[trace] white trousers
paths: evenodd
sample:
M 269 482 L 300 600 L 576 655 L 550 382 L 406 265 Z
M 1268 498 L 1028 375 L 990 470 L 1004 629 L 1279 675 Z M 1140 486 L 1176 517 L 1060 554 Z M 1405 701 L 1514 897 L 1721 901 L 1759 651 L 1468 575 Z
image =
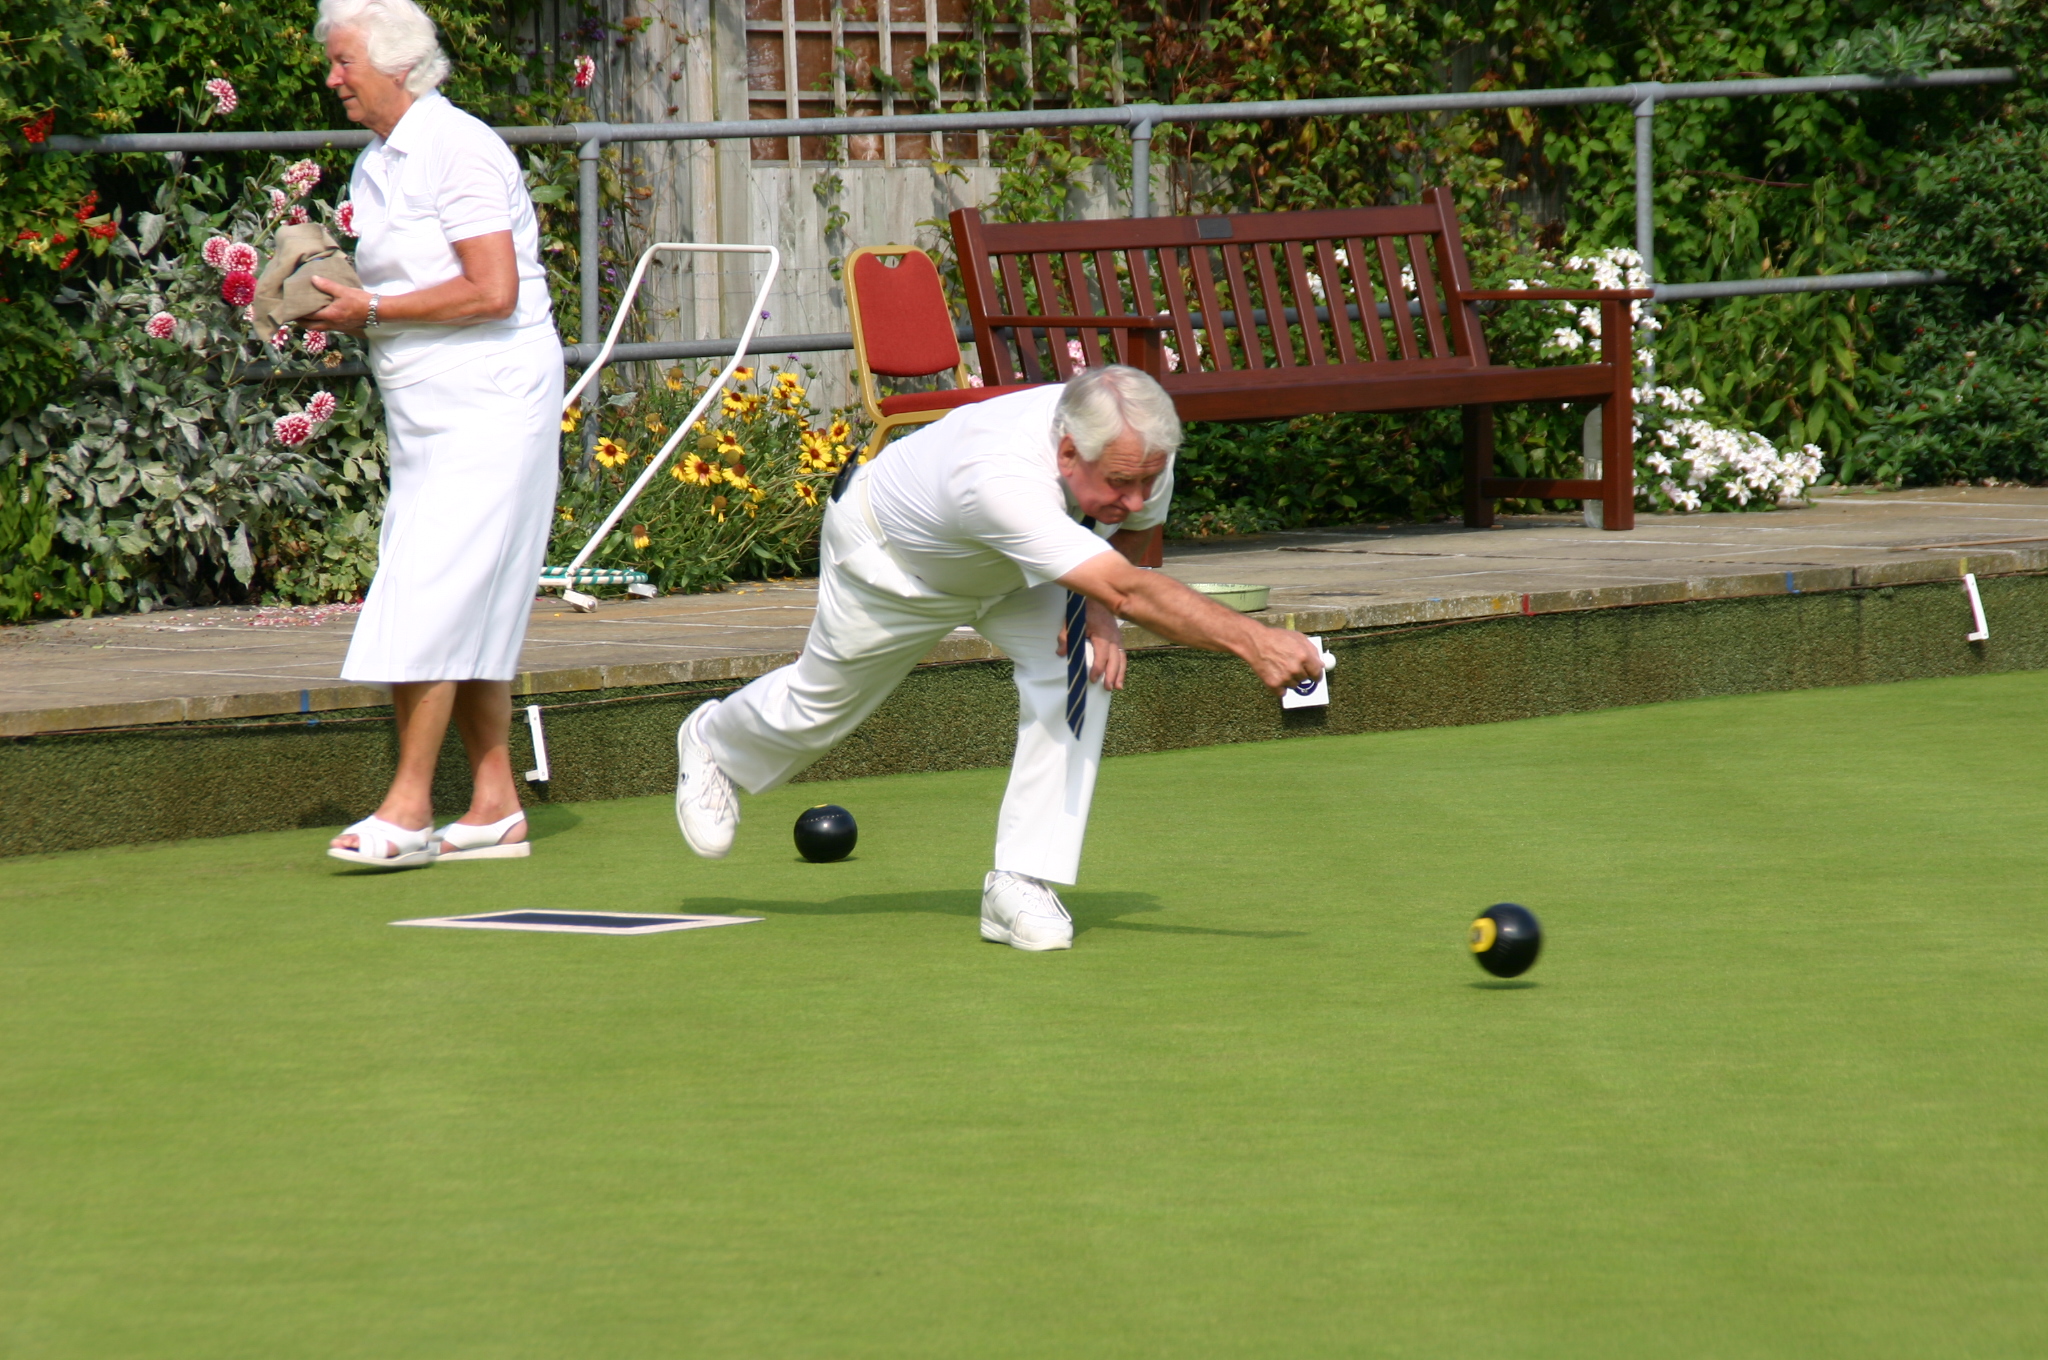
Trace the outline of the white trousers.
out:
M 483 355 L 418 383 L 382 390 L 389 442 L 390 490 L 380 534 L 378 566 L 341 672 L 343 679 L 366 683 L 514 679 L 553 519 L 559 464 L 563 367 L 559 341 L 551 330 L 537 338 Z
M 757 794 L 779 786 L 820 758 L 868 717 L 939 640 L 961 625 L 970 625 L 1012 660 L 1020 707 L 1016 750 L 997 829 L 994 867 L 1065 885 L 1076 881 L 1111 696 L 1100 684 L 1090 684 L 1082 736 L 1077 740 L 1065 722 L 1066 660 L 1055 652 L 1064 617 L 1066 590 L 1055 582 L 987 600 L 939 593 L 902 568 L 867 519 L 857 481 L 827 512 L 822 533 L 819 603 L 804 649 L 797 662 L 758 678 L 711 710 L 699 731 L 719 767 L 746 791 Z

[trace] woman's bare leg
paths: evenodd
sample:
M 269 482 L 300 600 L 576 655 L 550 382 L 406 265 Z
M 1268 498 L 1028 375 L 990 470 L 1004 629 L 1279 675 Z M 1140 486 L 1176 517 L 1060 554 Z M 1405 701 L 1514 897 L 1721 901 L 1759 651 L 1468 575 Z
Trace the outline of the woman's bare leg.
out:
M 456 682 L 453 719 L 464 743 L 474 780 L 471 806 L 459 820 L 464 825 L 490 825 L 514 814 L 522 805 L 514 778 L 509 755 L 509 733 L 512 710 L 510 681 L 473 680 Z M 499 843 L 512 845 L 526 839 L 527 828 L 523 821 L 509 830 Z
M 406 829 L 419 829 L 432 824 L 432 784 L 439 753 L 457 697 L 457 681 L 394 683 L 392 693 L 399 744 L 398 770 L 386 796 L 374 814 L 381 819 Z M 330 841 L 335 848 L 358 849 L 356 835 L 341 835 Z

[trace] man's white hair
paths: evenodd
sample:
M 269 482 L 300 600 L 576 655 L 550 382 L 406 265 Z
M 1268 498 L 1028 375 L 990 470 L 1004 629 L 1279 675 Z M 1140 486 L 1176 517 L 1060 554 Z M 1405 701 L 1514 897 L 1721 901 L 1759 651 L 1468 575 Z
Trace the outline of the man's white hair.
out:
M 1100 460 L 1106 448 L 1128 429 L 1139 435 L 1148 454 L 1162 453 L 1172 458 L 1182 439 L 1182 426 L 1171 399 L 1156 380 L 1139 369 L 1121 364 L 1083 370 L 1067 382 L 1054 413 L 1053 435 L 1071 437 L 1080 458 L 1089 464 Z
M 450 63 L 439 44 L 433 20 L 412 0 L 320 0 L 313 37 L 324 42 L 333 29 L 353 29 L 364 34 L 370 65 L 386 75 L 403 76 L 406 90 L 417 97 L 437 87 L 450 72 Z

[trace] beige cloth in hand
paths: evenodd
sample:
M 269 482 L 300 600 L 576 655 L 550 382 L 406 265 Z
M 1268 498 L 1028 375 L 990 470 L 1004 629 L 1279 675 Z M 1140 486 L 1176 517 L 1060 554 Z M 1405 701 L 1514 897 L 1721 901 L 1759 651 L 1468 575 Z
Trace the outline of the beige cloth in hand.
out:
M 321 310 L 333 299 L 310 282 L 315 277 L 360 290 L 361 281 L 349 258 L 324 226 L 312 222 L 281 227 L 276 234 L 273 255 L 259 278 L 253 302 L 253 322 L 258 335 L 268 338 L 282 325 Z

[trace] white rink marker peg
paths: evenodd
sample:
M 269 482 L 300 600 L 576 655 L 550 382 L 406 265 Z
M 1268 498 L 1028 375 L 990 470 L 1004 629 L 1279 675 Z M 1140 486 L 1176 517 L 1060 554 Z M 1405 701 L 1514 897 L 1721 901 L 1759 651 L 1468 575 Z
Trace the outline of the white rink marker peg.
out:
M 537 704 L 526 706 L 525 712 L 537 767 L 524 773 L 527 781 L 533 783 L 547 783 L 550 779 L 550 769 L 544 733 L 541 707 Z
M 1988 640 L 1989 634 L 1988 626 L 1974 573 L 1965 573 L 1963 580 L 1970 604 L 1975 625 L 1975 630 L 1965 636 L 1967 642 L 1982 642 Z

